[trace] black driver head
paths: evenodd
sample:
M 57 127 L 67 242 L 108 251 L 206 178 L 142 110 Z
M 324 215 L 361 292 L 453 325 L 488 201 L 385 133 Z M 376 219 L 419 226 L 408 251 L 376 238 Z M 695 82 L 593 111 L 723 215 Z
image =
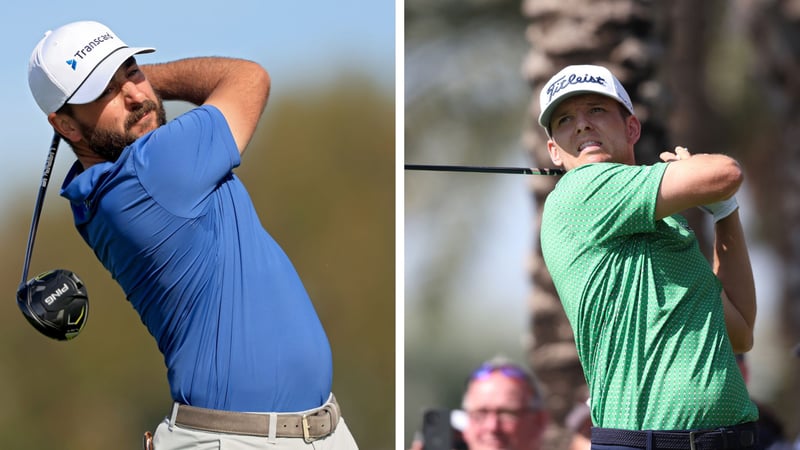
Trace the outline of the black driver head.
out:
M 17 302 L 20 309 L 28 321 L 41 333 L 51 338 L 64 341 L 72 339 L 80 333 L 86 322 L 88 314 L 88 295 L 84 284 L 77 275 L 68 270 L 58 269 L 40 274 L 19 287 L 17 294 Z

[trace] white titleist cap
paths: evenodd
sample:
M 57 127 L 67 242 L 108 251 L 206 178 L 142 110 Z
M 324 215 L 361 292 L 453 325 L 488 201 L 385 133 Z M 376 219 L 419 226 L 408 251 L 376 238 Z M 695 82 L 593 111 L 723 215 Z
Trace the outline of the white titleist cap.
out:
M 549 132 L 550 121 L 552 114 L 558 105 L 566 99 L 575 95 L 591 93 L 607 96 L 616 100 L 623 105 L 630 113 L 634 114 L 633 106 L 629 96 L 617 78 L 605 67 L 593 65 L 572 65 L 563 69 L 551 78 L 545 85 L 540 94 L 540 109 L 539 124 Z
M 47 114 L 56 111 L 65 104 L 84 104 L 96 100 L 104 90 L 117 70 L 127 59 L 136 54 L 154 52 L 155 48 L 137 48 L 129 47 L 106 26 L 97 22 L 89 21 L 81 21 L 65 25 L 53 31 L 48 31 L 32 52 L 28 67 L 28 80 L 31 91 L 39 107 Z

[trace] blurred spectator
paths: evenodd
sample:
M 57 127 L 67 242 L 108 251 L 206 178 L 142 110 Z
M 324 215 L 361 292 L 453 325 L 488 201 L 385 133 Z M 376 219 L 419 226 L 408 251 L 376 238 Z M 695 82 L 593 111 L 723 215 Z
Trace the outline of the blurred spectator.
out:
M 467 381 L 462 403 L 462 411 L 453 411 L 450 417 L 455 436 L 463 436 L 463 442 L 469 450 L 541 450 L 542 437 L 550 419 L 543 407 L 540 392 L 532 375 L 520 366 L 503 357 L 497 357 L 482 364 L 472 372 Z M 424 445 L 424 432 L 415 437 L 411 450 L 431 450 Z M 452 445 L 458 445 L 457 441 Z
M 423 431 L 415 433 L 414 439 L 409 450 L 468 450 L 466 444 L 463 439 L 463 431 L 466 425 L 467 417 L 463 410 L 428 409 L 423 414 Z

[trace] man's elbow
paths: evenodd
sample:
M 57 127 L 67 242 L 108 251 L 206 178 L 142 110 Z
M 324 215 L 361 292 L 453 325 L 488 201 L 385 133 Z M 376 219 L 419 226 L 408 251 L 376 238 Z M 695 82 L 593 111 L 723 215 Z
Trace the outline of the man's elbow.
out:
M 744 179 L 744 174 L 742 169 L 738 162 L 731 158 L 727 158 L 727 162 L 718 174 L 721 178 L 721 185 L 724 192 L 724 197 L 727 199 L 734 195 L 738 190 Z
M 257 96 L 262 99 L 264 104 L 266 104 L 270 92 L 271 84 L 271 78 L 267 70 L 259 64 L 251 61 L 247 61 L 249 64 L 248 71 L 249 69 L 249 82 L 253 91 L 249 93 L 250 95 Z
M 270 89 L 271 83 L 271 78 L 267 70 L 263 66 L 256 64 L 257 68 L 255 72 L 258 82 L 268 93 Z
M 730 336 L 731 343 L 734 353 L 745 353 L 751 350 L 754 344 L 754 339 L 752 331 L 739 333 L 735 336 Z

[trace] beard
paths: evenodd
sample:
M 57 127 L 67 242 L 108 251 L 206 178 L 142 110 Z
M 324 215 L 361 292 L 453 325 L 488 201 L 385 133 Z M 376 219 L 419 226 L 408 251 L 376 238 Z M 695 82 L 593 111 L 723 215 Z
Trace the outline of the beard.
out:
M 138 108 L 132 111 L 129 115 L 124 124 L 124 132 L 82 125 L 84 135 L 89 146 L 92 151 L 107 161 L 114 162 L 118 159 L 124 148 L 136 141 L 141 135 L 134 134 L 131 130 L 136 123 L 147 114 L 152 111 L 156 112 L 157 127 L 166 124 L 166 116 L 162 100 L 158 97 L 156 102 L 147 99 L 141 103 Z

